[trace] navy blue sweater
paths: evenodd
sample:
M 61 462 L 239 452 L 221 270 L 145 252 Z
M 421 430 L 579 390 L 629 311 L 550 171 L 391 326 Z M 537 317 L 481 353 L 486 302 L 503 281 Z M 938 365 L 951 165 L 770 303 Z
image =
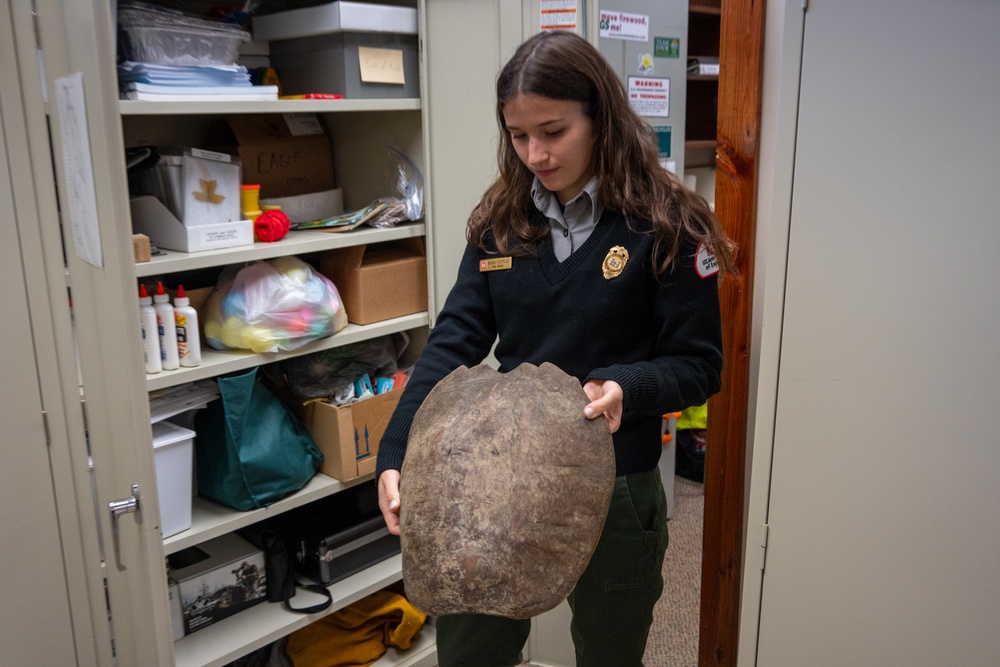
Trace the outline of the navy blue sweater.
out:
M 455 282 L 380 443 L 376 474 L 402 466 L 412 419 L 428 393 L 441 379 L 460 365 L 471 367 L 483 361 L 499 336 L 494 353 L 504 373 L 523 363 L 551 363 L 583 382 L 588 379 L 614 380 L 623 387 L 624 409 L 620 429 L 613 435 L 617 475 L 655 468 L 661 452 L 661 414 L 701 404 L 719 390 L 723 363 L 717 277 L 701 278 L 695 268 L 695 245 L 684 242 L 671 271 L 657 279 L 652 272 L 652 237 L 648 223 L 633 232 L 618 214 L 606 211 L 586 242 L 561 264 L 553 255 L 550 239 L 542 239 L 534 256 L 512 258 L 511 269 L 480 272 L 480 261 L 497 257 L 467 246 Z M 625 247 L 630 258 L 619 275 L 606 280 L 601 267 L 613 246 Z

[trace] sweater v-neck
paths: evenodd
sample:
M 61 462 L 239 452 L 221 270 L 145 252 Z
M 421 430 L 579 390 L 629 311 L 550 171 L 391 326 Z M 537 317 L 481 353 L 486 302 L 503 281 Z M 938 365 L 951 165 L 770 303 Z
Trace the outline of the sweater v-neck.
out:
M 605 239 L 615 223 L 618 222 L 618 216 L 605 210 L 596 226 L 584 243 L 561 262 L 556 257 L 553 250 L 551 240 L 547 239 L 539 244 L 538 259 L 544 274 L 549 283 L 554 285 L 562 281 L 570 275 L 593 254 L 595 250 Z

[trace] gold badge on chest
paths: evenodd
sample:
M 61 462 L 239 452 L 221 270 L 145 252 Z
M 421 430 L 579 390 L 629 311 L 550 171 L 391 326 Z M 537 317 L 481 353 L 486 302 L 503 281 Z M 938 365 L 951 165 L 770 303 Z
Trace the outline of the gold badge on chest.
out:
M 608 252 L 602 264 L 602 272 L 605 279 L 611 279 L 621 274 L 625 267 L 629 259 L 629 253 L 623 246 L 614 246 Z

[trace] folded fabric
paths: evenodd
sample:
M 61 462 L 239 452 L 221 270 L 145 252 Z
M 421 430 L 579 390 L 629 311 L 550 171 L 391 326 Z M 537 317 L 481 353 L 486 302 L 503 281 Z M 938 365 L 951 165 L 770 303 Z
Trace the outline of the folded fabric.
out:
M 410 648 L 426 619 L 426 615 L 415 608 L 402 596 L 389 591 L 378 591 L 338 611 L 291 634 L 288 641 L 287 653 L 295 667 L 368 667 L 378 660 L 391 646 L 404 650 Z
M 683 410 L 680 418 L 678 418 L 676 426 L 677 430 L 702 429 L 707 429 L 707 403 L 700 406 L 693 406 Z

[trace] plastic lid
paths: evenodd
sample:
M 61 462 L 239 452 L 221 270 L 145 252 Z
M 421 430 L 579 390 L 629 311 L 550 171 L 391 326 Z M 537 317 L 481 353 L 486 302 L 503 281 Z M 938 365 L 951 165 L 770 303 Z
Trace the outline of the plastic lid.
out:
M 185 306 L 189 305 L 189 300 L 186 296 L 183 285 L 178 285 L 178 290 L 173 303 L 177 306 Z
M 163 286 L 162 282 L 158 282 L 156 291 L 153 298 L 154 302 L 160 303 L 169 302 L 169 296 L 166 292 Z
M 192 439 L 196 436 L 196 431 L 181 427 L 166 421 L 162 421 L 152 424 L 152 440 L 154 449 L 179 442 L 185 440 Z
M 146 305 L 151 304 L 152 300 L 148 293 L 144 284 L 139 284 L 139 301 L 140 305 Z
M 241 184 L 241 190 L 259 190 L 261 186 L 259 185 L 261 184 Z

